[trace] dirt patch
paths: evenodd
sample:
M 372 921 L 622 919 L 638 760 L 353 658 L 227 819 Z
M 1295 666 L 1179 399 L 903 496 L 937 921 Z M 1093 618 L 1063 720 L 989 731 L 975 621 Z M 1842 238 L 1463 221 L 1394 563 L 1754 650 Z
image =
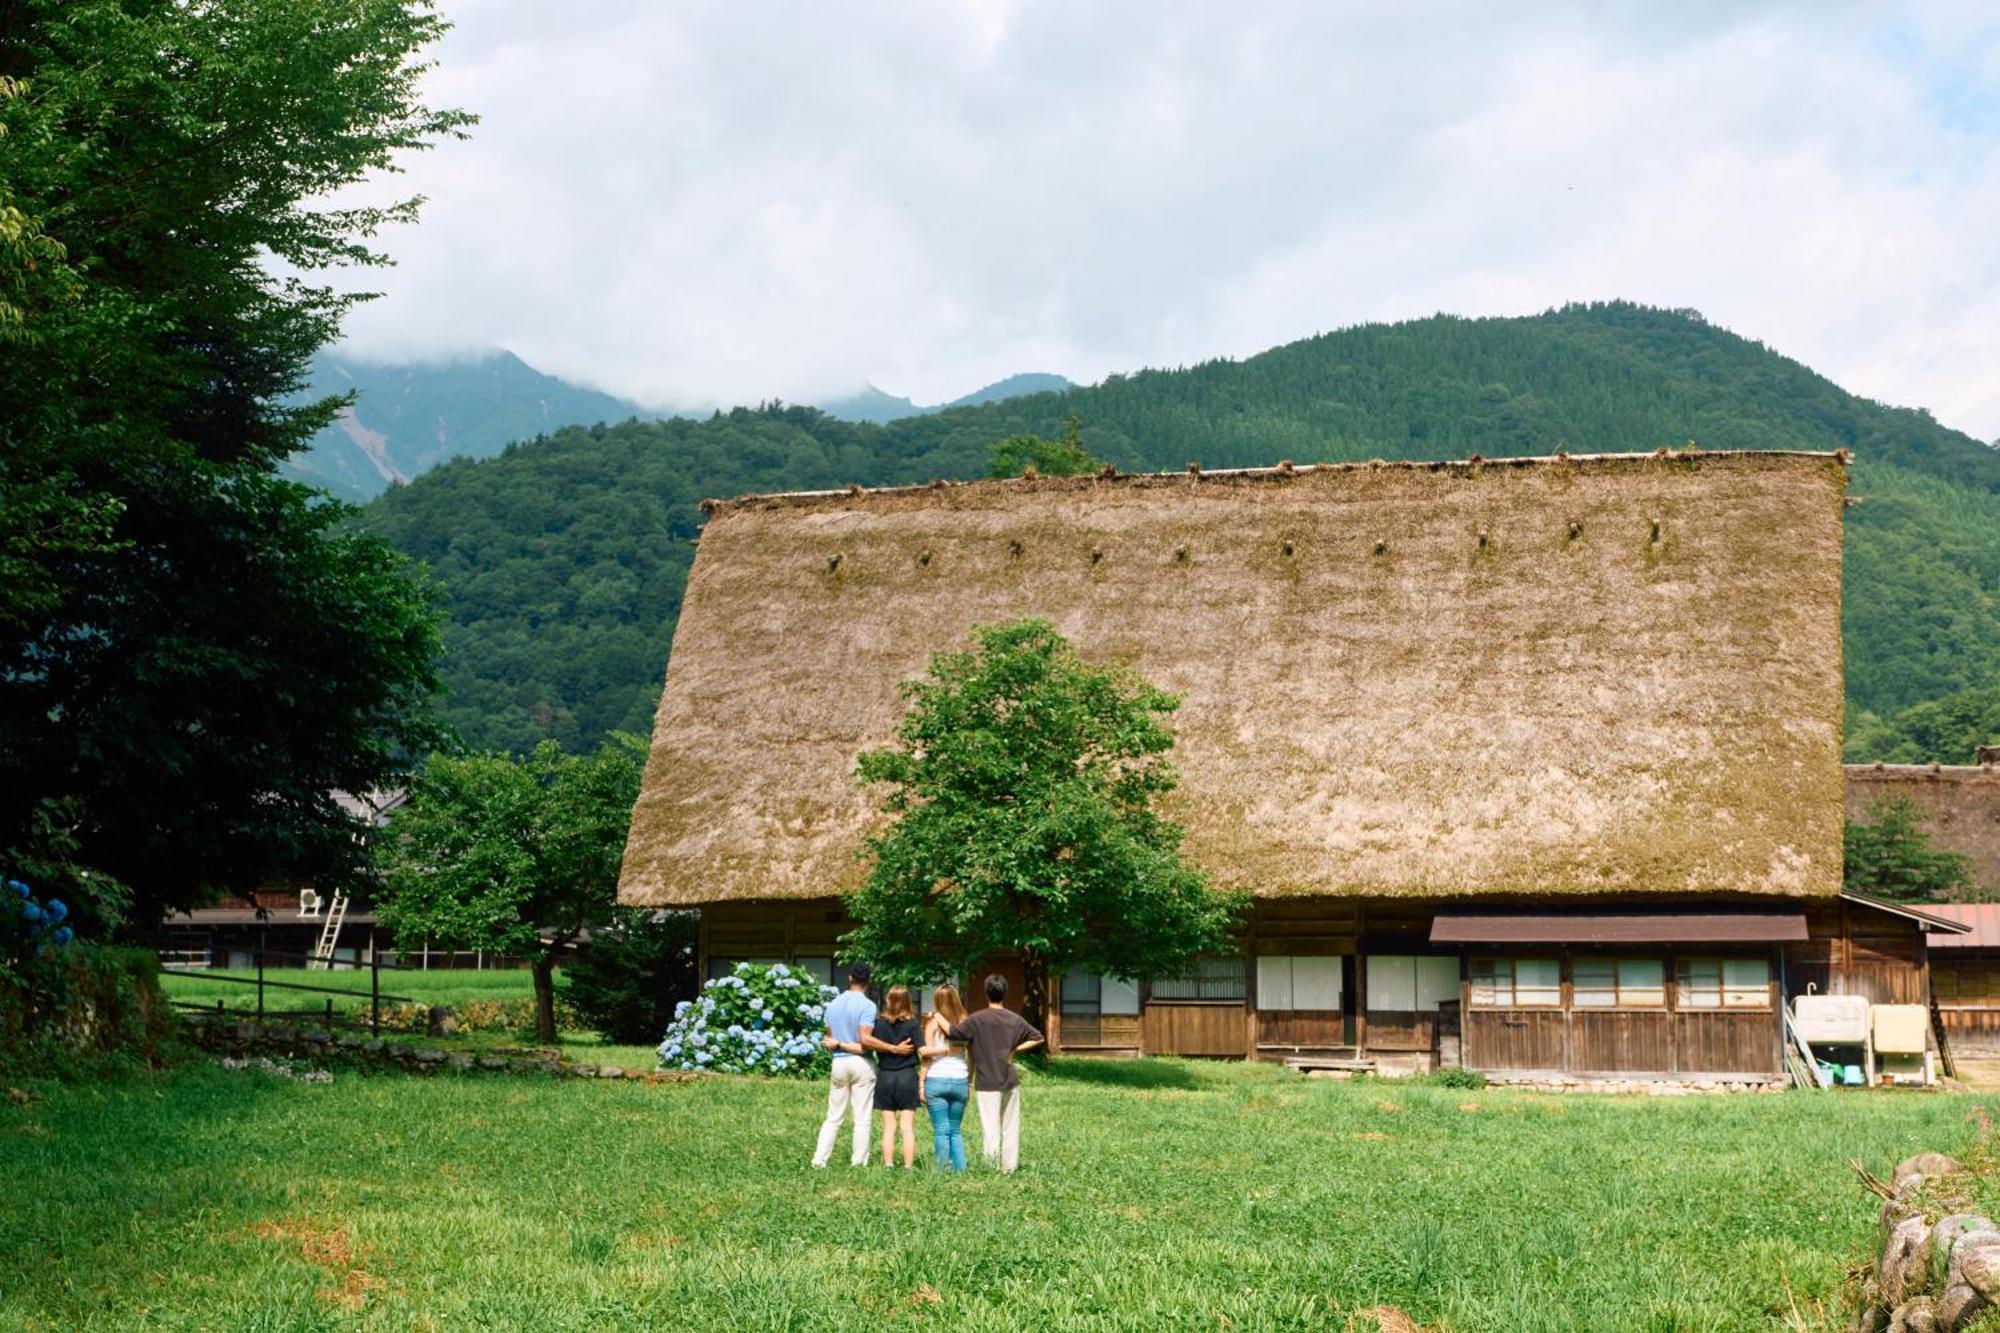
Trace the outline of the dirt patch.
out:
M 361 1267 L 363 1262 L 379 1267 L 373 1247 L 357 1246 L 346 1226 L 326 1227 L 309 1218 L 258 1222 L 251 1232 L 262 1240 L 296 1242 L 302 1259 L 326 1270 L 334 1285 L 317 1290 L 316 1295 L 323 1302 L 351 1310 L 361 1310 L 372 1294 L 388 1289 L 386 1281 Z

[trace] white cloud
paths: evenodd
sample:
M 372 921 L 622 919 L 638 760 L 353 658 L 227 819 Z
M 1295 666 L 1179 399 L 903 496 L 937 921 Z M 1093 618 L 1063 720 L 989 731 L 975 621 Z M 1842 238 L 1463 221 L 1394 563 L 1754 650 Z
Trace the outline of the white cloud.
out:
M 350 321 L 352 349 L 379 356 L 438 355 L 500 343 L 547 370 L 654 403 L 811 399 L 871 381 L 922 400 L 944 399 L 1016 370 L 1051 369 L 1076 377 L 1246 353 L 1334 326 L 1433 313 L 1525 313 L 1569 300 L 1622 297 L 1695 308 L 1874 397 L 1921 406 L 1988 439 L 2000 434 L 2000 211 L 2000 28 L 1982 5 L 1681 7 L 1069 5 L 1004 1 L 869 7 L 462 0 L 430 95 L 485 116 L 473 139 L 414 158 L 401 181 L 431 197 L 423 223 L 386 238 L 401 267 L 367 276 L 389 294 Z

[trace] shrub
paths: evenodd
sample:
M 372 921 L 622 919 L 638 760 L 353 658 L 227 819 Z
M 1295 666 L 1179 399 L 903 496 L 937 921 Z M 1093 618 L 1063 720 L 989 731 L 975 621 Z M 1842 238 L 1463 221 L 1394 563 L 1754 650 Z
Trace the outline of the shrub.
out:
M 1483 1089 L 1489 1084 L 1485 1074 L 1477 1070 L 1460 1067 L 1439 1069 L 1425 1076 L 1426 1081 L 1441 1087 L 1471 1090 Z
M 620 911 L 608 929 L 592 934 L 588 947 L 562 969 L 560 994 L 586 1023 L 612 1042 L 632 1044 L 652 1041 L 671 1024 L 677 1003 L 696 994 L 695 945 L 696 916 L 691 912 Z
M 676 1004 L 674 1017 L 659 1048 L 661 1067 L 801 1077 L 826 1073 L 832 1056 L 822 1045 L 824 1008 L 837 992 L 784 964 L 762 965 L 740 963 L 731 974 L 709 981 L 697 998 Z
M 37 961 L 31 986 L 18 976 L 0 977 L 0 1067 L 10 1074 L 70 1076 L 117 1072 L 165 1063 L 175 1052 L 170 1006 L 159 989 L 157 960 L 146 950 L 104 947 L 78 942 L 53 950 Z

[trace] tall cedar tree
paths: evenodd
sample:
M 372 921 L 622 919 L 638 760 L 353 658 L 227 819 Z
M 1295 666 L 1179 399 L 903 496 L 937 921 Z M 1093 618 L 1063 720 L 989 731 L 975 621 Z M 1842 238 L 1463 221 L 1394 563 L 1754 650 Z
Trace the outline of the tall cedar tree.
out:
M 418 202 L 337 208 L 316 201 L 471 123 L 418 102 L 419 52 L 445 29 L 426 0 L 22 0 L 0 7 L 0 558 L 0 865 L 34 868 L 43 884 L 104 909 L 106 880 L 132 885 L 135 930 L 219 890 L 287 877 L 337 884 L 360 868 L 358 831 L 330 796 L 394 783 L 433 741 L 426 723 L 438 642 L 430 600 L 391 548 L 346 526 L 346 511 L 275 475 L 276 466 L 333 417 L 340 401 L 287 402 L 355 300 L 312 280 L 327 268 L 384 262 L 366 243 L 382 225 L 412 219 Z
M 483 949 L 530 959 L 534 982 L 538 1039 L 554 1042 L 553 975 L 555 963 L 589 924 L 610 921 L 616 905 L 616 886 L 631 813 L 640 786 L 643 741 L 622 735 L 591 757 L 565 755 L 554 742 L 545 742 L 523 760 L 501 755 L 433 756 L 413 786 L 410 799 L 376 843 L 385 881 L 379 911 L 382 921 L 409 947 L 421 939 L 455 949 Z
M 909 705 L 895 745 L 861 755 L 859 778 L 888 789 L 882 806 L 894 821 L 868 843 L 872 872 L 848 907 L 859 924 L 842 941 L 845 952 L 912 979 L 932 976 L 944 965 L 962 973 L 994 954 L 1019 957 L 1026 980 L 1025 1009 L 1037 1020 L 1046 1013 L 1049 974 L 1070 970 L 1129 977 L 1174 975 L 1186 970 L 1198 954 L 1225 948 L 1242 909 L 1240 897 L 1218 890 L 1181 856 L 1182 830 L 1153 808 L 1179 781 L 1166 756 L 1174 741 L 1164 722 L 1180 701 L 1124 669 L 1086 664 L 1049 622 L 1025 620 L 973 630 L 974 650 L 934 656 L 928 676 L 901 686 Z
M 1966 856 L 1936 848 L 1920 825 L 1918 808 L 1908 798 L 1878 800 L 1869 810 L 1870 820 L 1846 822 L 1844 842 L 1844 887 L 1849 891 L 1905 902 L 1970 901 L 1984 896 Z

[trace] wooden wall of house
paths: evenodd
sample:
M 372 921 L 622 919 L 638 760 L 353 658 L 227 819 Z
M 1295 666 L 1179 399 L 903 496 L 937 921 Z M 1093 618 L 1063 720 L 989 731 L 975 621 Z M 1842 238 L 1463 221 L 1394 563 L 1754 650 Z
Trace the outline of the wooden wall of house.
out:
M 1862 995 L 1872 1003 L 1920 1004 L 1928 1001 L 1930 980 L 1924 931 L 1915 921 L 1841 900 L 1810 905 L 1805 910 L 1809 940 L 1785 945 L 1782 958 L 1787 999 L 1808 993 Z
M 1988 1051 L 2000 1049 L 2000 956 L 1988 950 L 1934 948 L 1930 954 L 1930 973 L 1940 1019 L 1954 1051 Z

